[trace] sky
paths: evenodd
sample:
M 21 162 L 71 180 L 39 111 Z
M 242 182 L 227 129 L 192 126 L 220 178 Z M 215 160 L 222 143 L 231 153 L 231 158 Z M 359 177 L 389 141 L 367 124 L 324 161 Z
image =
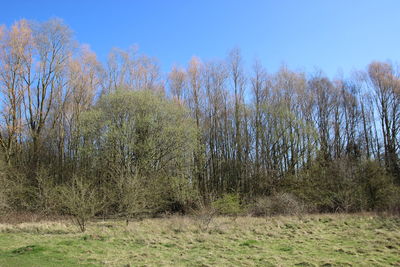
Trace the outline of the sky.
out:
M 354 70 L 364 69 L 373 60 L 400 62 L 400 0 L 279 0 L 274 1 L 264 0 L 185 0 L 146 0 L 115 0 L 111 1 L 97 0 L 0 0 L 0 24 L 11 25 L 16 21 L 23 18 L 33 20 L 44 21 L 54 17 L 61 18 L 73 30 L 75 37 L 80 43 L 88 44 L 104 63 L 111 48 L 116 47 L 124 48 L 137 44 L 141 53 L 158 58 L 162 71 L 167 72 L 174 64 L 185 66 L 192 56 L 197 56 L 204 60 L 224 59 L 231 49 L 237 47 L 241 49 L 247 69 L 250 69 L 255 59 L 260 60 L 269 72 L 276 72 L 283 63 L 295 70 L 312 72 L 320 69 L 330 77 L 349 73 Z

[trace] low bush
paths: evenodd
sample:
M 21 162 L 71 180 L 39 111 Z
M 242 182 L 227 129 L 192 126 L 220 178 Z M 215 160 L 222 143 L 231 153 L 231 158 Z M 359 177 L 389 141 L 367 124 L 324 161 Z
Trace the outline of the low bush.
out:
M 42 168 L 38 170 L 38 171 L 35 177 L 37 186 L 34 188 L 33 192 L 36 204 L 35 210 L 37 210 L 46 215 L 59 212 L 59 205 L 58 197 L 59 191 L 54 181 L 55 179 L 49 174 L 47 169 Z
M 7 189 L 8 188 L 6 179 L 2 173 L 0 173 L 0 213 L 1 215 L 3 213 L 11 207 L 9 207 Z
M 32 185 L 30 185 L 25 175 L 23 175 L 20 171 L 5 165 L 3 162 L 0 162 L 0 212 L 27 211 L 35 211 L 35 206 L 36 200 L 34 194 L 34 190 Z
M 212 205 L 217 212 L 221 215 L 225 215 L 237 217 L 242 211 L 242 208 L 240 202 L 239 195 L 237 194 L 224 194 L 222 197 L 213 202 L 212 201 Z
M 395 185 L 393 177 L 390 176 L 385 169 L 376 162 L 370 161 L 363 164 L 361 168 L 359 176 L 363 183 L 364 190 L 366 195 L 366 199 L 365 201 L 368 205 L 369 210 L 374 211 L 389 211 L 395 209 L 400 202 L 399 193 L 399 188 Z
M 209 227 L 212 222 L 218 214 L 218 212 L 213 205 L 210 205 L 203 201 L 199 201 L 196 208 L 191 211 L 192 218 L 197 226 L 203 231 L 206 231 Z
M 250 214 L 254 216 L 263 216 L 286 215 L 299 215 L 304 214 L 307 210 L 306 206 L 297 199 L 294 195 L 287 193 L 278 193 L 271 196 L 265 197 L 261 197 L 257 198 L 254 202 L 249 208 Z
M 70 185 L 66 185 L 60 188 L 60 202 L 62 206 L 66 209 L 67 213 L 73 216 L 75 222 L 79 227 L 82 232 L 85 232 L 87 223 L 92 217 L 101 210 L 104 205 L 104 196 L 102 197 L 100 191 L 93 184 L 86 180 L 82 177 L 78 176 L 74 176 L 72 181 Z

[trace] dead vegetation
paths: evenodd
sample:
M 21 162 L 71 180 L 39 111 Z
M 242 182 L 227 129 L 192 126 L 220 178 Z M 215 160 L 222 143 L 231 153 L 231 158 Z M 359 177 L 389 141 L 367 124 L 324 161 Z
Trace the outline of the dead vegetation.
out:
M 138 221 L 133 221 L 127 226 L 124 220 L 89 221 L 86 233 L 82 233 L 68 220 L 31 222 L 12 224 L 0 224 L 0 265 L 7 264 L 11 260 L 23 262 L 28 259 L 32 262 L 38 262 L 43 266 L 53 266 L 46 264 L 47 260 L 58 258 L 67 265 L 90 264 L 96 266 L 120 266 L 128 264 L 134 266 L 141 264 L 148 266 L 170 265 L 189 266 L 220 266 L 224 265 L 249 266 L 332 266 L 354 265 L 359 266 L 386 266 L 400 264 L 400 218 L 381 214 L 365 213 L 363 214 L 337 214 L 293 216 L 252 217 L 240 216 L 234 221 L 229 217 L 214 217 L 205 229 L 194 216 L 168 216 L 163 218 L 145 219 Z M 61 257 L 56 251 L 63 251 Z M 22 253 L 12 253 L 18 250 Z

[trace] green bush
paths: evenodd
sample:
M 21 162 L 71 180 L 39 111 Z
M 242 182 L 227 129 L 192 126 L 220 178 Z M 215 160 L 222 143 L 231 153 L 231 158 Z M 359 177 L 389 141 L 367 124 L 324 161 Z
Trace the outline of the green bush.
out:
M 93 216 L 103 208 L 104 204 L 104 195 L 102 196 L 101 192 L 91 183 L 82 177 L 78 176 L 74 176 L 72 180 L 71 184 L 60 187 L 60 201 L 62 206 L 66 209 L 68 213 L 74 217 L 74 221 L 79 227 L 82 232 L 85 232 L 87 223 Z
M 26 176 L 21 171 L 16 169 L 8 166 L 1 170 L 0 185 L 0 196 L 2 204 L 3 211 L 36 211 L 37 207 L 37 201 L 35 197 L 35 191 L 34 187 L 30 184 Z
M 40 211 L 45 214 L 56 212 L 59 210 L 59 204 L 58 197 L 59 191 L 55 183 L 54 176 L 49 175 L 49 171 L 44 168 L 40 168 L 37 173 L 35 177 L 37 185 L 34 189 L 34 194 L 36 205 L 36 209 Z
M 9 210 L 8 195 L 8 181 L 7 181 L 5 172 L 4 168 L 4 164 L 1 160 L 0 163 L 0 214 L 1 214 L 7 210 L 8 208 Z
M 390 210 L 395 209 L 397 204 L 399 204 L 399 191 L 398 186 L 395 185 L 393 181 L 394 179 L 386 172 L 384 168 L 380 166 L 377 162 L 372 161 L 368 161 L 361 167 L 360 178 L 362 178 L 363 183 L 366 196 L 366 201 L 370 210 L 381 211 Z
M 196 145 L 196 130 L 194 122 L 189 116 L 189 112 L 185 107 L 165 98 L 160 94 L 148 91 L 131 91 L 119 90 L 114 93 L 102 96 L 94 108 L 82 114 L 81 121 L 81 130 L 75 138 L 84 140 L 78 149 L 80 158 L 87 173 L 93 173 L 87 177 L 96 177 L 99 183 L 107 186 L 113 199 L 113 204 L 109 205 L 110 213 L 126 215 L 127 219 L 133 217 L 153 215 L 166 210 L 174 203 L 178 206 L 190 205 L 191 195 L 196 188 L 191 185 L 191 175 L 193 150 Z
M 212 202 L 212 206 L 216 209 L 219 214 L 224 215 L 237 216 L 242 212 L 242 208 L 240 203 L 240 199 L 238 195 L 239 194 L 224 194 L 222 197 Z

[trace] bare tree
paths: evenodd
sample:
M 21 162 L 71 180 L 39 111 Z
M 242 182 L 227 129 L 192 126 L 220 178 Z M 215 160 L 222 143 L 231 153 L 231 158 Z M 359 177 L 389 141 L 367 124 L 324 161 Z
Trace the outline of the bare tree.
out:
M 388 168 L 392 174 L 396 176 L 399 183 L 400 181 L 400 170 L 397 152 L 399 148 L 398 140 L 400 131 L 400 99 L 397 93 L 400 87 L 400 79 L 393 66 L 389 63 L 373 62 L 368 67 L 368 72 L 370 83 L 375 93 L 376 105 L 379 114 L 384 146 L 385 160 Z
M 54 104 L 54 97 L 64 88 L 65 82 L 63 79 L 71 52 L 72 45 L 70 29 L 61 21 L 57 19 L 53 19 L 44 23 L 34 25 L 33 38 L 35 54 L 25 60 L 24 77 L 24 83 L 26 94 L 24 100 L 24 104 L 26 111 L 25 115 L 32 141 L 31 160 L 33 173 L 37 169 L 40 159 L 39 153 L 42 141 L 42 134 L 51 110 Z
M 170 91 L 172 95 L 178 102 L 182 102 L 184 98 L 185 91 L 186 85 L 186 74 L 185 70 L 176 66 L 174 66 L 168 76 Z
M 204 174 L 205 169 L 204 156 L 204 152 L 202 130 L 202 112 L 201 108 L 203 104 L 202 100 L 203 96 L 202 87 L 202 75 L 203 67 L 200 59 L 196 57 L 192 57 L 188 65 L 187 70 L 187 78 L 188 88 L 187 103 L 190 109 L 196 124 L 197 136 L 197 147 L 194 152 L 194 176 L 197 181 L 199 189 L 202 193 L 203 196 L 205 196 L 207 191 L 206 182 Z
M 16 155 L 18 147 L 18 137 L 21 134 L 23 125 L 21 116 L 23 111 L 22 105 L 25 89 L 23 82 L 26 64 L 32 54 L 32 30 L 29 24 L 26 20 L 21 20 L 13 25 L 8 32 L 4 27 L 0 32 L 0 87 L 2 98 L 2 105 L 3 109 L 1 113 L 2 119 L 0 134 L 0 144 L 3 149 L 6 163 L 10 165 L 12 157 Z
M 243 67 L 243 61 L 240 50 L 236 48 L 229 53 L 228 60 L 230 80 L 231 80 L 233 89 L 235 102 L 234 101 L 235 135 L 235 155 L 237 164 L 236 165 L 236 173 L 238 182 L 237 185 L 242 187 L 245 185 L 241 183 L 243 172 L 243 160 L 244 158 L 242 146 L 242 129 L 241 125 L 242 117 L 242 109 L 244 101 L 243 97 L 245 86 L 245 77 Z

